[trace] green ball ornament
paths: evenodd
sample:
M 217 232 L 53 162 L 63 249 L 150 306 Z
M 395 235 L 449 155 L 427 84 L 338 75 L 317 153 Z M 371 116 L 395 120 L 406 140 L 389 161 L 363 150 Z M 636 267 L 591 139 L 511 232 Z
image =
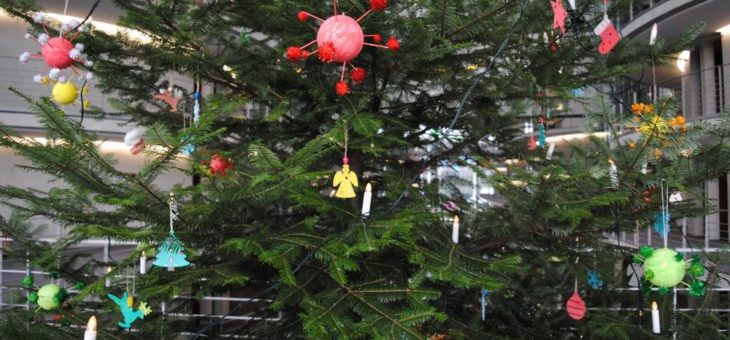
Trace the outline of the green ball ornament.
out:
M 48 311 L 58 308 L 63 301 L 56 296 L 62 291 L 60 286 L 53 284 L 47 284 L 42 287 L 38 292 L 38 299 L 37 303 L 41 309 Z
M 38 300 L 38 294 L 35 292 L 30 292 L 28 295 L 28 301 L 32 303 L 36 303 Z
M 33 284 L 34 281 L 32 276 L 25 276 L 22 280 L 22 286 L 26 288 L 30 288 L 34 285 Z
M 681 282 L 685 275 L 685 262 L 678 257 L 678 253 L 668 248 L 656 249 L 644 262 L 644 269 L 645 275 L 649 282 L 656 286 L 666 288 L 674 287 Z

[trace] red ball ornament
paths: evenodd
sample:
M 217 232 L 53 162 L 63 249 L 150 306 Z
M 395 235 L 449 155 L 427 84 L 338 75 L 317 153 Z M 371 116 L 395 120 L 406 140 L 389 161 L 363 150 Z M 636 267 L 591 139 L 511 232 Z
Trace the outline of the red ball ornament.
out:
M 64 69 L 73 64 L 74 60 L 70 57 L 70 53 L 74 46 L 70 41 L 62 37 L 55 37 L 50 39 L 42 46 L 41 51 L 42 56 L 47 65 L 54 68 Z
M 336 83 L 335 90 L 338 96 L 343 96 L 350 93 L 350 91 L 349 87 L 347 83 L 343 81 L 339 81 L 341 82 Z
M 233 169 L 233 164 L 229 160 L 218 155 L 212 155 L 210 163 L 210 174 L 214 176 L 217 174 L 224 176 L 226 176 L 226 169 Z
M 303 55 L 302 51 L 299 47 L 293 46 L 287 48 L 286 53 L 286 57 L 289 61 L 293 62 L 297 62 L 302 59 Z
M 324 63 L 342 63 L 339 82 L 335 86 L 336 93 L 341 96 L 350 93 L 349 86 L 345 81 L 348 64 L 353 69 L 349 78 L 355 83 L 361 83 L 365 76 L 365 70 L 352 65 L 351 61 L 359 55 L 364 45 L 397 51 L 400 47 L 399 43 L 395 38 L 391 38 L 386 45 L 380 45 L 382 38 L 379 34 L 367 35 L 374 43 L 365 42 L 365 35 L 359 22 L 372 12 L 384 10 L 388 4 L 388 0 L 370 0 L 370 10 L 356 19 L 339 11 L 337 1 L 334 0 L 334 15 L 326 19 L 322 19 L 314 15 L 301 11 L 296 15 L 299 20 L 313 18 L 319 22 L 316 40 L 300 46 L 298 51 L 290 48 L 287 51 L 287 58 L 291 61 L 297 61 L 310 54 L 305 50 L 316 43 L 316 49 L 310 53 L 316 53 L 320 61 Z
M 399 50 L 400 49 L 400 45 L 398 40 L 394 37 L 390 37 L 386 44 L 389 49 L 393 52 L 395 52 Z
M 299 11 L 297 14 L 297 19 L 302 22 L 304 22 L 308 19 L 308 15 L 307 12 L 303 11 Z
M 585 303 L 579 295 L 577 291 L 568 299 L 566 305 L 566 309 L 568 314 L 572 319 L 576 320 L 580 320 L 584 318 L 586 313 L 586 308 Z
M 361 84 L 364 80 L 366 76 L 366 71 L 362 68 L 355 68 L 351 70 L 350 75 L 350 79 L 356 84 Z
M 376 11 L 380 11 L 384 10 L 387 6 L 388 5 L 388 1 L 386 0 L 370 0 L 370 6 L 371 10 Z
M 349 163 L 349 157 L 345 156 L 345 158 L 344 156 L 342 160 L 343 164 L 344 165 L 348 165 Z

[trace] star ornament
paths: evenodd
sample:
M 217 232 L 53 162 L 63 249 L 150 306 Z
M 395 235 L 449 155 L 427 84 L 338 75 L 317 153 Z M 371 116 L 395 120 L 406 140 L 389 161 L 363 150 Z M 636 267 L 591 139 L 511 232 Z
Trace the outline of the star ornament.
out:
M 317 39 L 301 46 L 291 46 L 286 49 L 286 58 L 292 62 L 297 62 L 316 54 L 322 63 L 338 63 L 342 65 L 340 79 L 335 86 L 335 92 L 340 96 L 347 95 L 350 91 L 349 83 L 345 81 L 348 65 L 352 70 L 350 74 L 350 79 L 355 85 L 363 82 L 366 76 L 365 69 L 354 66 L 352 62 L 360 53 L 364 46 L 388 49 L 393 52 L 400 50 L 400 42 L 394 37 L 390 37 L 385 45 L 380 44 L 382 40 L 381 34 L 364 34 L 360 22 L 367 16 L 373 12 L 381 12 L 388 6 L 388 0 L 370 0 L 370 9 L 356 19 L 338 11 L 338 3 L 334 0 L 334 15 L 325 20 L 305 11 L 301 11 L 296 15 L 299 21 L 304 22 L 311 18 L 315 20 L 320 24 L 317 30 Z M 316 49 L 309 51 L 308 49 L 316 44 Z
M 174 94 L 172 90 L 160 90 L 160 93 L 153 96 L 153 98 L 163 101 L 170 106 L 169 112 L 173 113 L 178 111 L 177 107 L 181 96 Z
M 143 315 L 146 316 L 152 313 L 152 309 L 148 306 L 146 302 L 141 302 L 139 306 L 138 310 L 142 311 Z

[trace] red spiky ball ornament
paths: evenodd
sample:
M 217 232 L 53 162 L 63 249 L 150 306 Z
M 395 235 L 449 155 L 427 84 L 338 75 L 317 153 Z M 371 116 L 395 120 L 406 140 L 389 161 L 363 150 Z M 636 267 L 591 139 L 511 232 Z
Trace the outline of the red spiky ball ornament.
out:
M 229 160 L 216 154 L 211 157 L 210 164 L 210 168 L 209 172 L 213 177 L 217 174 L 224 176 L 226 176 L 226 169 L 233 169 L 234 167 L 233 163 Z
M 26 34 L 26 38 L 33 40 L 41 47 L 41 52 L 36 54 L 28 52 L 23 52 L 19 57 L 20 63 L 26 63 L 32 58 L 43 59 L 47 66 L 43 72 L 34 77 L 34 81 L 39 83 L 48 84 L 50 79 L 56 81 L 65 82 L 67 77 L 61 74 L 62 70 L 70 68 L 75 75 L 82 76 L 74 64 L 82 64 L 88 67 L 93 66 L 93 62 L 87 59 L 83 52 L 84 48 L 83 44 L 73 44 L 73 40 L 77 37 L 80 32 L 84 30 L 84 26 L 79 26 L 79 21 L 73 20 L 62 25 L 60 29 L 61 33 L 59 37 L 51 37 L 46 27 L 45 18 L 41 13 L 34 16 L 34 21 L 41 25 L 45 33 L 41 33 L 36 37 L 30 34 Z M 88 80 L 92 79 L 93 75 L 91 72 L 87 72 L 84 77 Z M 47 75 L 41 74 L 48 71 Z
M 359 55 L 364 45 L 388 49 L 394 52 L 400 50 L 400 45 L 396 37 L 390 37 L 386 45 L 379 45 L 383 38 L 378 34 L 364 35 L 360 22 L 371 12 L 383 11 L 388 5 L 388 0 L 370 0 L 370 9 L 365 13 L 356 19 L 344 14 L 338 14 L 337 1 L 333 1 L 334 15 L 324 20 L 305 11 L 298 12 L 297 19 L 303 22 L 311 17 L 319 22 L 320 26 L 317 32 L 317 39 L 299 47 L 295 46 L 288 47 L 286 51 L 286 58 L 292 62 L 297 62 L 314 54 L 324 63 L 342 63 L 342 70 L 340 79 L 335 86 L 335 91 L 340 97 L 350 93 L 350 88 L 345 79 L 348 64 L 352 69 L 350 79 L 356 84 L 362 83 L 366 74 L 365 70 L 354 66 L 351 61 Z M 316 43 L 318 48 L 311 52 L 305 50 Z M 374 43 L 365 42 L 365 38 L 370 38 Z

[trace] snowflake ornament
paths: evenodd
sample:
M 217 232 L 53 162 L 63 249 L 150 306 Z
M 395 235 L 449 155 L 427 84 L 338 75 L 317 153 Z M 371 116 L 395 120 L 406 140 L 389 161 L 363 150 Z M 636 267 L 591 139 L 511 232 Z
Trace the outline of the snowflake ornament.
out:
M 600 277 L 599 273 L 595 271 L 589 271 L 587 274 L 587 280 L 590 286 L 594 289 L 599 289 L 603 287 L 604 286 L 604 282 L 603 281 Z
M 51 37 L 48 31 L 45 23 L 46 19 L 41 13 L 34 16 L 34 21 L 42 26 L 44 32 L 35 37 L 31 33 L 26 34 L 26 38 L 33 40 L 41 47 L 40 53 L 23 52 L 19 57 L 19 61 L 24 64 L 28 62 L 33 58 L 43 59 L 46 64 L 46 68 L 40 73 L 34 77 L 34 81 L 39 83 L 48 84 L 50 80 L 56 81 L 68 78 L 70 81 L 71 77 L 63 77 L 62 71 L 70 68 L 74 75 L 90 80 L 93 78 L 93 72 L 88 72 L 82 76 L 80 71 L 76 66 L 80 64 L 89 67 L 93 66 L 93 62 L 88 59 L 83 53 L 85 45 L 78 43 L 74 45 L 73 40 L 86 28 L 79 26 L 79 22 L 74 19 L 62 25 L 60 29 L 61 34 L 57 37 Z
M 655 231 L 662 236 L 662 238 L 666 237 L 670 230 L 670 226 L 669 224 L 670 220 L 670 216 L 668 212 L 666 212 L 663 214 L 660 212 L 655 214 L 654 222 L 653 226 Z
M 359 55 L 364 45 L 380 48 L 384 48 L 394 52 L 400 50 L 400 42 L 394 37 L 390 37 L 385 45 L 381 45 L 382 38 L 380 34 L 364 34 L 360 22 L 370 13 L 383 11 L 388 5 L 388 0 L 370 0 L 370 9 L 358 18 L 355 19 L 343 13 L 338 13 L 337 0 L 333 4 L 335 14 L 325 20 L 305 11 L 300 11 L 297 16 L 299 21 L 304 22 L 312 18 L 320 23 L 316 39 L 302 46 L 289 46 L 286 51 L 286 58 L 292 62 L 297 62 L 310 56 L 316 54 L 322 63 L 342 63 L 341 79 L 335 84 L 335 91 L 340 97 L 350 93 L 350 88 L 345 79 L 348 64 L 351 69 L 349 77 L 353 84 L 359 84 L 363 82 L 366 76 L 366 70 L 355 66 L 350 62 Z M 311 52 L 306 49 L 317 43 L 317 49 Z M 366 37 L 373 42 L 365 42 Z

